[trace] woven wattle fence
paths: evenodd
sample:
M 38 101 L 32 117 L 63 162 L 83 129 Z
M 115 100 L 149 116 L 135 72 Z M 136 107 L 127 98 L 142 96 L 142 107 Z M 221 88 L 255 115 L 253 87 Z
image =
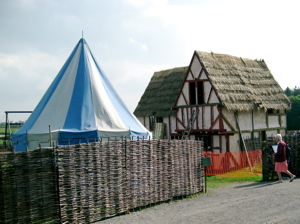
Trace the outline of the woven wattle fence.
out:
M 55 158 L 53 149 L 45 149 L 41 150 L 35 150 L 30 152 L 14 153 L 0 153 L 0 223 L 59 223 L 59 218 L 58 196 L 57 187 L 57 175 L 55 163 Z
M 127 211 L 131 209 L 171 199 L 177 196 L 181 196 L 188 195 L 203 191 L 203 171 L 201 165 L 202 142 L 196 141 L 143 140 L 141 141 L 116 141 L 93 144 L 89 144 L 72 147 L 68 147 L 58 146 L 58 156 L 59 180 L 61 218 L 63 223 L 83 223 L 95 221 L 106 217 L 110 217 Z
M 140 140 L 138 141 L 112 141 L 72 146 L 59 146 L 55 149 L 47 148 L 27 152 L 13 153 L 0 153 L 0 223 L 88 223 L 129 211 L 129 210 L 178 197 L 190 195 L 204 190 L 203 171 L 201 164 L 202 152 L 202 142 L 189 140 Z

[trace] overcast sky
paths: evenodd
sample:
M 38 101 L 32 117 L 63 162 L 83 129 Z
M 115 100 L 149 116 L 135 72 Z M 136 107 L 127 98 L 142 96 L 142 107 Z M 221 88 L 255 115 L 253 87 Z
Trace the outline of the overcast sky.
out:
M 235 56 L 253 59 L 264 59 L 275 78 L 282 88 L 300 86 L 299 71 L 300 34 L 299 29 L 300 15 L 299 11 L 300 1 L 295 0 L 146 0 L 0 0 L 0 123 L 5 121 L 5 111 L 16 110 L 33 110 L 36 106 L 78 42 L 83 35 L 96 59 L 127 106 L 133 112 L 138 103 L 154 72 L 175 67 L 186 66 L 190 63 L 194 50 L 228 54 Z M 9 115 L 10 121 L 26 120 L 28 115 Z

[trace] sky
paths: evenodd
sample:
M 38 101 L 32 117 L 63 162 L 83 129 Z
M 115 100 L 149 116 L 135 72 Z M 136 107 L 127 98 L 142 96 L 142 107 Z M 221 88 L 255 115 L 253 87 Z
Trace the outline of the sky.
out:
M 5 111 L 33 111 L 82 36 L 87 42 L 93 54 L 110 81 L 131 112 L 135 109 L 154 72 L 181 66 L 188 66 L 195 50 L 225 54 L 252 59 L 264 59 L 275 78 L 283 89 L 300 86 L 299 70 L 300 34 L 299 29 L 300 15 L 299 11 L 300 1 L 294 0 L 140 0 L 0 0 L 0 122 L 5 122 Z M 9 114 L 9 120 L 14 122 L 27 119 L 30 114 Z

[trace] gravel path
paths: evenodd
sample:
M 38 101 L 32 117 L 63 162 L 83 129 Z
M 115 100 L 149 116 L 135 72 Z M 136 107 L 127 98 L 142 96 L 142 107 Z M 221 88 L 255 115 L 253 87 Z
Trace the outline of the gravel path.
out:
M 257 183 L 249 182 L 231 185 L 216 189 L 209 189 L 207 193 L 194 198 L 179 200 L 171 203 L 167 203 L 159 205 L 136 212 L 125 215 L 115 217 L 98 222 L 96 224 L 209 224 L 213 223 L 224 224 L 234 223 L 243 224 L 273 224 L 277 223 L 284 224 L 300 224 L 300 179 L 296 179 L 292 182 L 286 180 L 282 183 L 270 182 L 261 182 Z

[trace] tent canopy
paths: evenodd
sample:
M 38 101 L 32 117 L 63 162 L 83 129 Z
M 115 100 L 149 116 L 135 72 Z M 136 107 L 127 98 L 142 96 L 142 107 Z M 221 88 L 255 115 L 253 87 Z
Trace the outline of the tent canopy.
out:
M 82 37 L 62 68 L 44 95 L 29 118 L 25 123 L 17 132 L 12 135 L 13 144 L 16 151 L 25 151 L 27 146 L 29 150 L 37 148 L 39 146 L 50 146 L 50 139 L 60 145 L 83 143 L 93 141 L 101 141 L 101 139 L 109 137 L 119 139 L 125 137 L 135 139 L 151 137 L 151 133 L 146 129 L 128 109 L 109 81 L 90 50 L 85 40 Z

